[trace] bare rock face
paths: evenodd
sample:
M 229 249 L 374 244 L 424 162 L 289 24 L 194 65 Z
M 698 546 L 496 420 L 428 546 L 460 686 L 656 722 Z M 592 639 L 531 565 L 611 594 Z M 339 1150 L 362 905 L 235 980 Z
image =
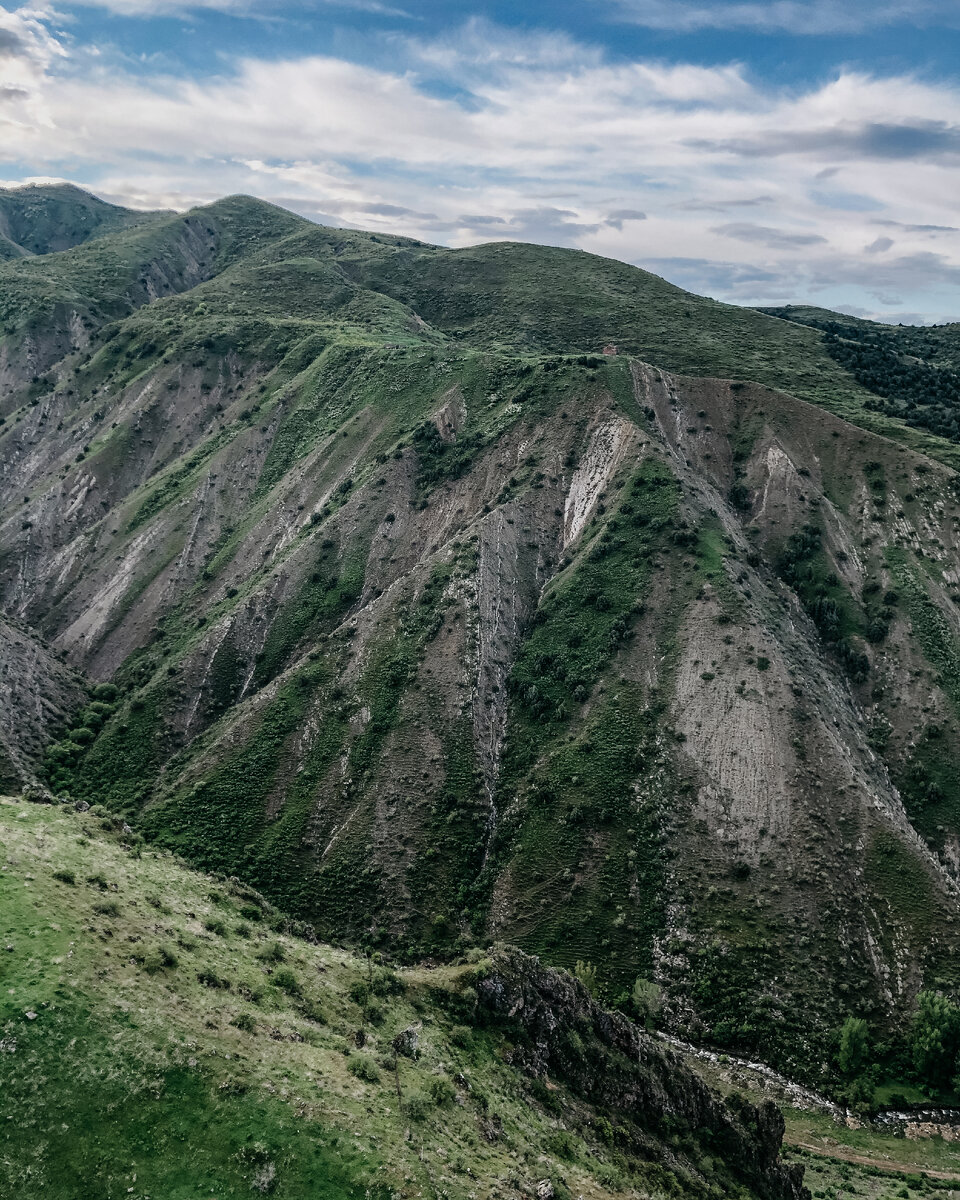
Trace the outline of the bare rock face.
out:
M 730 1166 L 734 1180 L 755 1195 L 780 1200 L 808 1200 L 809 1193 L 802 1185 L 803 1167 L 785 1165 L 779 1158 L 784 1126 L 780 1111 L 769 1101 L 757 1108 L 742 1100 L 724 1103 L 674 1055 L 620 1014 L 603 1010 L 579 982 L 510 947 L 495 950 L 489 972 L 477 985 L 481 1005 L 498 1024 L 517 1033 L 512 1062 L 537 1078 L 557 1077 L 601 1113 L 608 1113 L 622 1141 L 627 1138 L 638 1152 L 663 1145 L 671 1128 L 689 1130 Z

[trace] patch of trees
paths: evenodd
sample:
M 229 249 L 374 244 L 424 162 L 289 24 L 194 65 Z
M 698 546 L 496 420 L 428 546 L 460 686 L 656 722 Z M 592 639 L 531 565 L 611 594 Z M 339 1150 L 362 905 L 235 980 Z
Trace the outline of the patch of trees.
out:
M 866 1112 L 874 1106 L 875 1088 L 881 1077 L 893 1075 L 914 1083 L 932 1098 L 942 1099 L 960 1091 L 960 1006 L 942 992 L 928 990 L 918 993 L 915 1010 L 903 1035 L 892 1044 L 874 1043 L 867 1021 L 850 1015 L 838 1032 L 835 1059 L 837 1073 L 842 1083 L 839 1097 L 853 1109 Z M 902 1098 L 891 1096 L 891 1103 L 895 1108 L 902 1102 Z
M 907 424 L 922 428 L 955 442 L 960 441 L 960 372 L 950 360 L 956 353 L 947 336 L 934 330 L 907 328 L 889 329 L 881 326 L 866 328 L 833 320 L 806 318 L 801 323 L 824 331 L 823 345 L 829 355 L 854 376 L 859 384 L 876 395 L 879 399 L 865 403 L 868 409 L 903 419 Z M 796 320 L 787 312 L 777 314 Z M 942 359 L 938 365 L 932 358 Z

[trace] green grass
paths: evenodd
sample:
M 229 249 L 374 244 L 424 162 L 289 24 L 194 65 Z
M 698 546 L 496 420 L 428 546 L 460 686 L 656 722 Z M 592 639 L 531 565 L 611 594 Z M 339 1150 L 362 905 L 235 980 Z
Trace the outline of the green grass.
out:
M 456 1200 L 487 1191 L 523 1195 L 541 1178 L 551 1179 L 557 1196 L 598 1200 L 615 1192 L 703 1196 L 710 1185 L 739 1188 L 741 1164 L 703 1158 L 702 1132 L 673 1119 L 674 1143 L 667 1155 L 648 1139 L 644 1154 L 610 1145 L 614 1126 L 563 1084 L 539 1085 L 509 1063 L 524 1035 L 507 1020 L 480 1021 L 474 984 L 491 969 L 489 963 L 402 972 L 297 937 L 290 922 L 243 884 L 185 869 L 174 857 L 140 842 L 97 806 L 85 813 L 0 799 L 0 900 L 5 918 L 5 947 L 0 964 L 0 1077 L 5 1121 L 0 1128 L 0 1191 L 21 1200 L 100 1200 L 104 1197 L 273 1194 L 284 1200 L 444 1195 Z M 394 1054 L 393 1038 L 416 1024 L 419 1044 L 416 1058 Z M 657 1129 L 664 1117 L 651 1109 L 642 1118 Z M 625 1114 L 611 1114 L 626 1137 Z M 623 1062 L 626 1080 L 638 1066 Z

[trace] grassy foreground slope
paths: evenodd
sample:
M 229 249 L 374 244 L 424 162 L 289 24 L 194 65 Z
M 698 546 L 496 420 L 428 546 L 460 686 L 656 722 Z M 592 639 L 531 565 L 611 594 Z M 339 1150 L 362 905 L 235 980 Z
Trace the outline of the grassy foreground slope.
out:
M 602 1195 L 753 1196 L 801 1200 L 800 1173 L 784 1169 L 777 1159 L 782 1122 L 772 1106 L 724 1105 L 676 1059 L 622 1019 L 597 1008 L 580 985 L 509 949 L 460 966 L 399 972 L 311 940 L 309 928 L 290 922 L 238 881 L 195 873 L 153 849 L 104 811 L 0 801 L 0 901 L 5 927 L 0 973 L 0 1194 L 67 1199 L 265 1194 L 285 1197 Z

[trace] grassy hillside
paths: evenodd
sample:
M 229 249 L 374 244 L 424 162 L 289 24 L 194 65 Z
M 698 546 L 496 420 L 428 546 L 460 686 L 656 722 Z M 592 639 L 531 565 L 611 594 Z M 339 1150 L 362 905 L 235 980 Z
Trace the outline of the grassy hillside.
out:
M 0 801 L 0 899 L 6 919 L 0 974 L 0 1081 L 6 1125 L 0 1132 L 0 1189 L 9 1196 L 59 1198 L 273 1194 L 279 1197 L 534 1195 L 579 1196 L 638 1195 L 800 1197 L 799 1176 L 778 1166 L 777 1118 L 769 1109 L 725 1108 L 676 1060 L 593 1004 L 583 989 L 504 949 L 457 966 L 397 972 L 384 963 L 320 944 L 239 881 L 192 872 L 98 808 L 83 811 Z M 632 1039 L 640 1053 L 626 1058 L 616 1039 Z M 553 1029 L 537 1030 L 546 996 Z M 527 1011 L 512 1015 L 519 987 L 527 997 Z M 615 1079 L 617 1104 L 607 1103 Z
M 159 219 L 163 214 L 156 212 L 138 212 L 105 202 L 73 185 L 32 185 L 0 190 L 0 258 L 47 254 L 62 251 L 90 240 Z
M 908 426 L 929 431 L 955 443 L 960 441 L 960 326 L 953 324 L 929 327 L 890 326 L 859 320 L 825 310 L 789 306 L 763 311 L 824 332 L 823 346 L 831 357 L 853 375 L 857 382 L 879 398 L 867 402 L 867 408 L 904 421 Z

